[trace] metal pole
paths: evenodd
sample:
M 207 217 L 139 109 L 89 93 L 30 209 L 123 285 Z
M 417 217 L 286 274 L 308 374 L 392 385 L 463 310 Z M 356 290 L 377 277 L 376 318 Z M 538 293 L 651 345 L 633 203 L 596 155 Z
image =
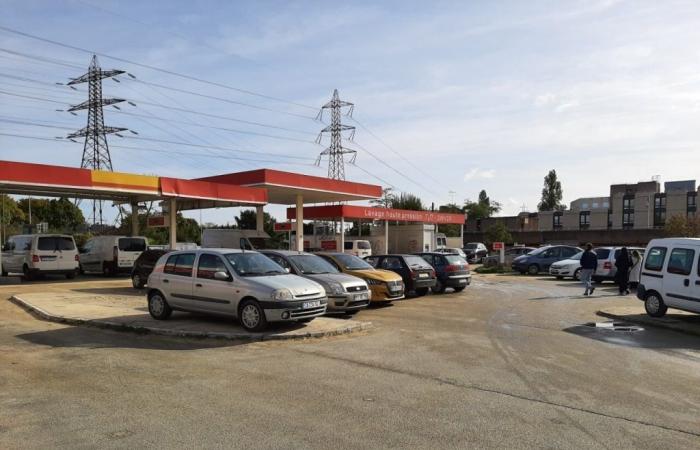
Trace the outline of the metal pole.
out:
M 262 205 L 258 205 L 260 206 L 256 206 L 256 231 L 261 232 L 265 231 L 264 230 L 264 210 Z
M 389 221 L 387 220 L 385 220 L 385 240 L 385 253 L 389 253 L 389 247 L 388 249 L 389 241 L 389 236 L 388 238 L 389 232 Z
M 362 224 L 361 220 L 358 220 L 358 237 L 361 237 L 362 235 Z
M 303 210 L 303 195 L 297 193 L 296 200 L 296 216 L 295 220 L 296 226 L 296 250 L 300 251 L 304 250 Z
M 31 202 L 32 198 L 33 197 L 29 196 L 28 201 L 28 206 L 29 222 L 30 227 L 32 223 L 32 217 Z
M 176 222 L 177 214 L 177 198 L 171 198 L 169 202 L 169 220 L 170 224 L 169 231 L 169 248 L 172 250 L 176 250 L 177 236 L 177 220 Z
M 340 247 L 339 251 L 344 253 L 345 249 L 345 235 L 344 231 L 345 222 L 344 217 L 340 217 Z

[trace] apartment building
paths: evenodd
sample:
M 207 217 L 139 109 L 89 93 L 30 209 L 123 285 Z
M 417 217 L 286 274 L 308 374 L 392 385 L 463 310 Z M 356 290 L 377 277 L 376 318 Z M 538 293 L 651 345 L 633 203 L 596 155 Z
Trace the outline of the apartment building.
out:
M 483 219 L 479 221 L 468 221 L 465 227 L 465 239 L 472 241 L 477 240 L 490 226 L 499 221 L 504 223 L 517 242 L 532 244 L 550 242 L 580 243 L 589 241 L 600 244 L 624 243 L 629 244 L 643 244 L 652 238 L 661 236 L 663 227 L 668 219 L 674 216 L 696 217 L 698 191 L 695 180 L 672 181 L 662 184 L 655 180 L 629 184 L 616 184 L 610 186 L 610 196 L 592 197 L 582 198 L 572 201 L 568 210 L 533 213 L 522 213 L 517 216 Z

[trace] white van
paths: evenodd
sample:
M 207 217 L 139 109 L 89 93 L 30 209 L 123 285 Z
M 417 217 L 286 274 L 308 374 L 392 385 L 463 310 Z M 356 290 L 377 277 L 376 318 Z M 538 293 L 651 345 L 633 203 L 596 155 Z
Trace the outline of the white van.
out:
M 148 245 L 147 238 L 139 236 L 135 237 L 119 236 L 99 236 L 89 239 L 80 251 L 80 266 L 82 272 L 92 272 L 101 273 L 107 276 L 113 275 L 117 273 L 130 273 L 136 260 L 142 252 L 146 250 Z
M 637 297 L 644 302 L 647 314 L 653 317 L 662 317 L 669 307 L 691 312 L 700 313 L 700 239 L 694 238 L 666 238 L 651 240 L 646 249 L 637 292 Z
M 346 240 L 344 243 L 344 253 L 353 255 L 357 256 L 361 258 L 372 255 L 371 245 L 369 241 L 365 240 Z
M 74 278 L 78 272 L 79 264 L 78 252 L 73 237 L 69 235 L 47 234 L 40 234 L 36 235 L 18 235 L 10 237 L 3 246 L 0 272 L 5 276 L 9 273 L 23 273 L 26 279 L 31 279 L 40 274 L 63 274 L 70 279 Z

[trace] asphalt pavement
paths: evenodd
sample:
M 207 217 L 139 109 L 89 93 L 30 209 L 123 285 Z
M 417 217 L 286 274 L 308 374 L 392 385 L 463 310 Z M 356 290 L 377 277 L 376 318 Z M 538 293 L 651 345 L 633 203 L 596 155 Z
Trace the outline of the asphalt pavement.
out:
M 217 340 L 175 338 L 69 326 L 37 320 L 9 301 L 0 301 L 0 448 L 374 448 L 700 448 L 700 337 L 647 326 L 620 330 L 591 323 L 607 321 L 594 312 L 610 306 L 637 306 L 636 298 L 616 296 L 612 286 L 598 288 L 594 298 L 583 297 L 578 284 L 541 277 L 475 275 L 474 284 L 462 293 L 411 299 L 361 312 L 356 319 L 374 323 L 373 330 L 350 335 L 300 341 L 243 343 Z M 15 292 L 46 291 L 48 282 L 35 282 L 28 286 L 1 286 L 2 299 Z M 129 280 L 95 282 L 118 285 Z M 49 287 L 60 291 L 60 282 Z

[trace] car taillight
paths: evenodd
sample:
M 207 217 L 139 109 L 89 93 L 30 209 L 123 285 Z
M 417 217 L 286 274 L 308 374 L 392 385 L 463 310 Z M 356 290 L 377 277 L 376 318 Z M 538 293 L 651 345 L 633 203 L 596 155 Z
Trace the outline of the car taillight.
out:
M 445 272 L 454 272 L 460 269 L 458 268 L 460 267 L 451 264 L 445 267 Z
M 430 273 L 431 278 L 432 278 L 436 277 L 436 273 L 434 269 L 432 269 L 431 268 Z
M 40 260 L 40 259 L 38 255 L 34 254 L 33 256 L 32 254 L 32 262 L 36 263 L 41 261 Z
M 113 251 L 113 259 L 116 263 L 118 260 L 118 247 L 116 246 L 114 246 Z
M 608 270 L 612 269 L 612 263 L 608 261 L 604 262 L 603 268 L 606 270 Z
M 79 256 L 77 253 L 74 258 L 76 262 L 79 261 Z
M 418 273 L 416 271 L 412 270 L 411 271 L 411 277 L 415 279 L 416 277 L 417 279 Z

